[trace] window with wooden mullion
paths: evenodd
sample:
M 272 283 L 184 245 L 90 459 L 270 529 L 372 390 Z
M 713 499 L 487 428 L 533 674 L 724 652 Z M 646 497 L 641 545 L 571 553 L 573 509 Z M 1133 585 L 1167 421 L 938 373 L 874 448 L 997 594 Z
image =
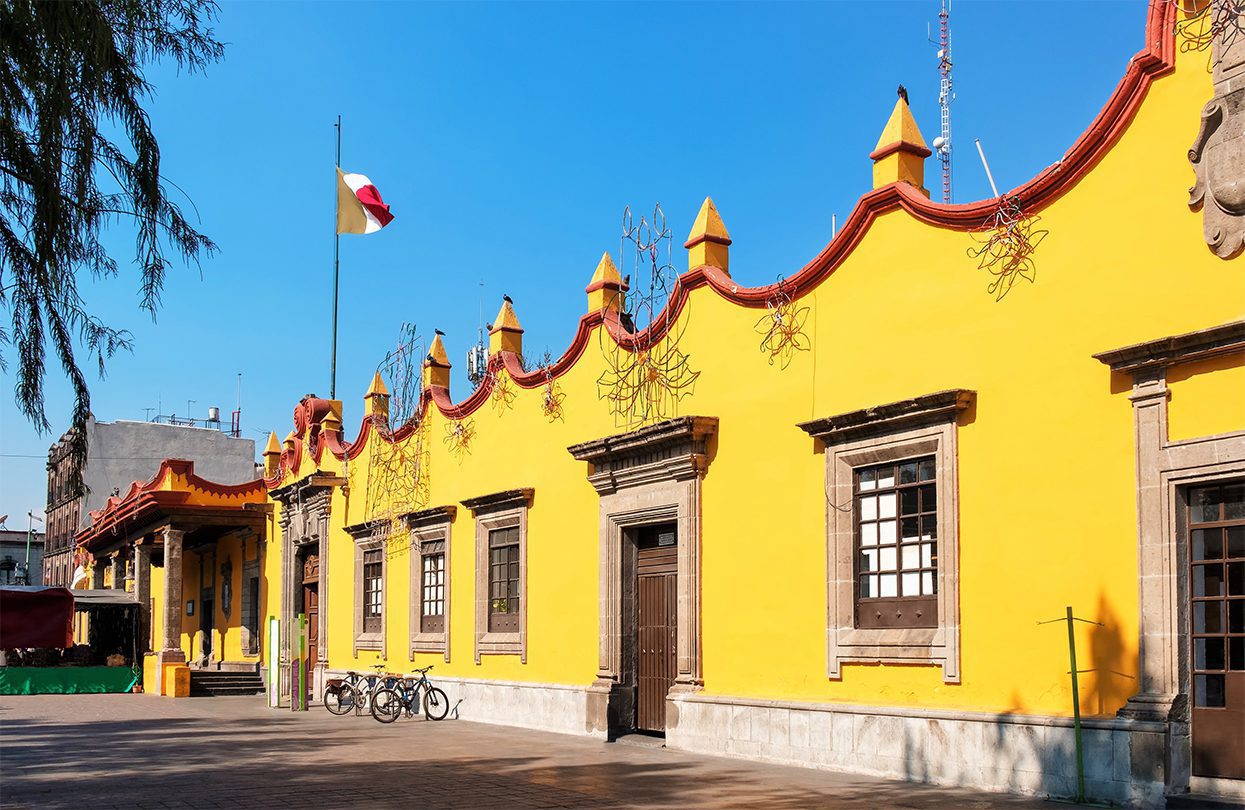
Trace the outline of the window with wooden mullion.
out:
M 383 589 L 383 562 L 382 558 L 383 550 L 372 550 L 364 552 L 364 561 L 363 578 L 364 582 L 363 629 L 365 633 L 382 633 Z
M 421 614 L 420 624 L 421 632 L 428 633 L 444 632 L 445 586 L 445 565 L 444 542 L 425 544 L 422 553 Z
M 935 459 L 931 456 L 860 468 L 854 474 L 854 511 L 857 553 L 857 625 L 863 627 L 888 627 L 892 626 L 937 627 L 937 492 Z M 909 603 L 900 610 L 892 609 L 900 603 Z
M 1193 704 L 1201 709 L 1225 707 L 1227 672 L 1245 671 L 1245 484 L 1235 483 L 1221 486 L 1202 487 L 1191 491 L 1189 525 L 1192 607 Z
M 489 613 L 488 632 L 519 632 L 519 609 L 521 596 L 519 592 L 519 527 L 493 530 L 489 532 Z

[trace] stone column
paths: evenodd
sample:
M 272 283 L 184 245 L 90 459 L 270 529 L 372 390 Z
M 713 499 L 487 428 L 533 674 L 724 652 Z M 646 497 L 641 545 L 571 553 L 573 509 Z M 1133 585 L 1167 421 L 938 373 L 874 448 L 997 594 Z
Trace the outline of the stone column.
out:
M 164 531 L 164 622 L 162 646 L 160 654 L 162 663 L 185 663 L 185 656 L 180 644 L 183 594 L 182 587 L 182 559 L 184 532 L 167 526 Z
M 91 589 L 97 590 L 104 588 L 104 582 L 105 562 L 103 558 L 96 559 L 92 567 L 91 576 Z
M 1176 629 L 1172 624 L 1175 614 L 1174 544 L 1169 537 L 1164 517 L 1163 456 L 1166 443 L 1168 389 L 1163 368 L 1136 373 L 1131 399 L 1134 409 L 1139 555 L 1139 601 L 1140 615 L 1138 691 L 1119 714 L 1137 719 L 1166 721 L 1178 690 L 1175 653 Z
M 152 642 L 150 606 L 151 550 L 149 543 L 141 542 L 134 546 L 133 553 L 134 580 L 133 597 L 138 606 L 138 647 L 141 652 L 149 652 L 152 648 Z

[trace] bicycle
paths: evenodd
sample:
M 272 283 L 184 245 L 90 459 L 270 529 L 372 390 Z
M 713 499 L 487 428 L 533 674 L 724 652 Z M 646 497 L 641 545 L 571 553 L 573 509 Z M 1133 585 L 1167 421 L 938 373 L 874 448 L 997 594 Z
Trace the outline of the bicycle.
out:
M 346 677 L 329 680 L 324 691 L 323 700 L 324 706 L 330 713 L 340 716 L 347 714 L 353 709 L 357 712 L 363 706 L 368 704 L 369 700 L 374 700 L 378 687 L 383 688 L 390 686 L 397 680 L 393 675 L 383 675 L 385 664 L 374 664 L 375 674 L 365 675 L 352 671 L 347 672 Z
M 378 722 L 391 723 L 404 713 L 410 718 L 417 713 L 421 704 L 427 719 L 437 721 L 442 720 L 447 716 L 449 709 L 448 697 L 444 691 L 431 685 L 427 677 L 427 672 L 434 667 L 430 666 L 414 670 L 420 677 L 404 677 L 395 684 L 380 689 L 372 696 L 371 711 L 373 716 Z M 421 690 L 423 694 L 421 702 L 420 696 Z

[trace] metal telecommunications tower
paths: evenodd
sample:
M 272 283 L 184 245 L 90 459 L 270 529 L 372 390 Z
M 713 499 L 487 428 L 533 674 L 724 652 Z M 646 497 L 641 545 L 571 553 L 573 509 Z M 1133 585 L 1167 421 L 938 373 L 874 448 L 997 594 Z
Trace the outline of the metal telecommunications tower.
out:
M 952 80 L 952 63 L 949 29 L 950 0 L 942 0 L 939 22 L 938 60 L 940 80 L 939 100 L 941 124 L 940 134 L 934 141 L 933 145 L 942 166 L 942 202 L 950 204 L 952 195 L 951 150 L 952 149 L 950 112 L 951 104 L 954 99 Z

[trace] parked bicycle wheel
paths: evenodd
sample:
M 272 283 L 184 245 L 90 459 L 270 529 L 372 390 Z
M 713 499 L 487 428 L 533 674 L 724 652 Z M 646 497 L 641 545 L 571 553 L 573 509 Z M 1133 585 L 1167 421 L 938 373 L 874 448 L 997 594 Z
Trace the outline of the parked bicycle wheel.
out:
M 326 709 L 331 713 L 338 716 L 348 714 L 355 706 L 357 697 L 353 688 L 347 684 L 330 684 L 325 690 L 323 697 L 323 702 Z
M 381 723 L 392 723 L 404 712 L 404 704 L 402 698 L 395 690 L 388 688 L 383 688 L 373 694 L 371 702 L 371 711 L 374 718 Z
M 442 720 L 447 716 L 449 709 L 448 697 L 444 691 L 436 687 L 429 687 L 424 696 L 424 709 L 426 717 L 430 720 Z

